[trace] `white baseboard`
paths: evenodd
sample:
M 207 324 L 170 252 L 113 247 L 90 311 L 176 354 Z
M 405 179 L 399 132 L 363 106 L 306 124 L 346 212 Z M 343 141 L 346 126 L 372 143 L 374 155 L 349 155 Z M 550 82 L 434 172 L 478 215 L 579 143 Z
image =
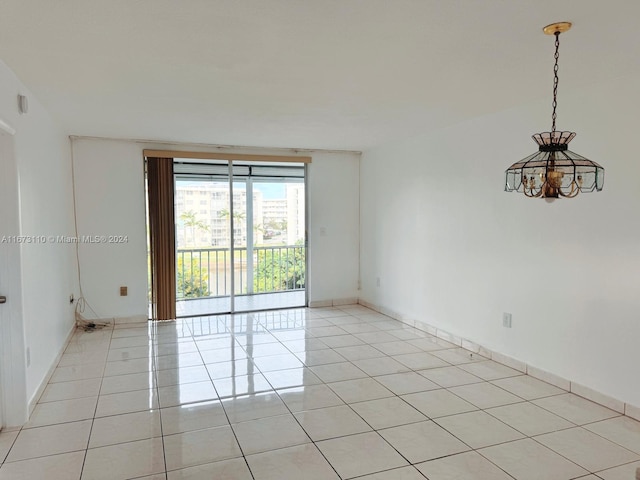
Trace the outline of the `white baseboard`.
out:
M 334 306 L 338 306 L 353 305 L 358 303 L 358 299 L 354 297 L 353 297 L 348 298 L 334 299 L 332 301 L 332 305 Z
M 337 299 L 319 300 L 309 301 L 309 308 L 320 308 L 333 307 L 358 304 L 358 299 L 354 297 L 350 297 L 346 298 Z
M 555 374 L 527 364 L 526 367 L 526 373 L 531 376 L 538 379 L 562 389 L 567 391 L 571 391 L 571 381 Z
M 636 420 L 640 421 L 640 407 L 631 405 L 629 404 L 625 404 L 625 415 L 630 417 Z
M 495 361 L 502 364 L 519 371 L 523 373 L 527 373 L 527 367 L 526 363 L 503 354 L 496 352 L 491 352 L 491 358 Z
M 332 300 L 318 300 L 314 301 L 310 301 L 309 303 L 309 307 L 312 308 L 324 308 L 333 306 Z
M 142 323 L 147 323 L 150 319 L 145 315 L 132 315 L 134 316 L 119 317 L 115 317 L 113 320 L 116 325 L 133 324 Z
M 65 341 L 60 350 L 42 381 L 40 383 L 38 388 L 29 402 L 28 407 L 28 416 L 30 417 L 52 376 L 76 329 L 75 321 L 69 331 Z
M 619 413 L 624 414 L 625 412 L 625 403 L 611 397 L 579 384 L 575 382 L 571 382 L 571 392 L 595 402 Z
M 430 334 L 490 359 L 494 361 L 527 374 L 533 377 L 579 396 L 617 412 L 640 421 L 640 407 L 627 403 L 595 390 L 541 369 L 522 361 L 484 347 L 470 340 L 452 334 L 422 321 L 407 319 L 404 315 L 395 314 L 388 309 L 360 299 L 358 303 L 366 307 L 395 319 Z

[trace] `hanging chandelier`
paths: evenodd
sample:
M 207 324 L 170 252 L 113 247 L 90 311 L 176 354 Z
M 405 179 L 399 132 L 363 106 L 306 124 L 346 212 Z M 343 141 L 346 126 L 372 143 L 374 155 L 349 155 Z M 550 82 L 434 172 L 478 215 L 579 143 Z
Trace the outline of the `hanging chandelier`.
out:
M 560 34 L 569 30 L 572 24 L 568 22 L 561 22 L 546 26 L 543 30 L 546 35 L 555 35 L 555 54 L 553 96 L 552 127 L 551 131 L 534 134 L 532 138 L 538 145 L 538 151 L 531 155 L 511 165 L 506 171 L 505 191 L 516 191 L 533 198 L 545 198 L 548 202 L 560 197 L 573 198 L 581 192 L 585 193 L 603 190 L 604 170 L 599 164 L 569 150 L 567 145 L 577 135 L 573 131 L 556 131 L 556 118 L 558 79 L 559 38 Z

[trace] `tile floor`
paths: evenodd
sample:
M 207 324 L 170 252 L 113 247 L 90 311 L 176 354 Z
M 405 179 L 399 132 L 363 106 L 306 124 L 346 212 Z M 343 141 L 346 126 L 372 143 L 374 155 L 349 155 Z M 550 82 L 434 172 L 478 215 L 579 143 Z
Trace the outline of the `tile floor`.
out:
M 273 293 L 249 295 L 237 295 L 234 300 L 234 311 L 238 312 L 260 310 L 292 308 L 306 305 L 306 293 L 303 289 L 294 291 L 289 291 Z M 222 313 L 231 311 L 229 297 L 209 297 L 203 298 L 183 300 L 176 302 L 176 309 L 178 317 L 182 317 L 215 313 Z
M 0 479 L 109 479 L 323 480 L 359 478 L 365 480 L 448 480 L 459 479 L 498 480 L 633 479 L 640 464 L 640 423 L 610 410 L 359 306 L 337 308 L 284 310 L 231 316 L 210 316 L 149 325 L 138 324 L 91 332 L 75 333 L 29 421 L 20 431 L 0 433 Z

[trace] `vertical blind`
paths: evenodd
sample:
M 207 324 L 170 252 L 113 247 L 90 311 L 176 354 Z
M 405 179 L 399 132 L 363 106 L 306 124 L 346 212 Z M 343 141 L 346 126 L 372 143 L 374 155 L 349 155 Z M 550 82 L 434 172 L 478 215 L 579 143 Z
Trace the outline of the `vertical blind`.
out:
M 167 320 L 176 319 L 175 236 L 173 158 L 166 158 L 148 157 L 147 162 L 148 195 L 149 211 L 151 284 L 152 320 Z

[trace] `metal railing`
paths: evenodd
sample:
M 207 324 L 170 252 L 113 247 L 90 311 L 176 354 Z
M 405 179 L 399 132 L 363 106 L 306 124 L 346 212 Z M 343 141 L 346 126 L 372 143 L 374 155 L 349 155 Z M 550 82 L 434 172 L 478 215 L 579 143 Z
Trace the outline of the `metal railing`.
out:
M 234 295 L 245 295 L 300 290 L 305 289 L 305 262 L 306 248 L 301 245 L 284 245 L 282 246 L 264 246 L 251 248 L 241 247 L 234 247 Z M 176 258 L 176 299 L 216 297 L 230 296 L 231 290 L 231 252 L 229 248 L 178 248 Z M 248 263 L 248 255 L 251 255 L 251 263 Z

